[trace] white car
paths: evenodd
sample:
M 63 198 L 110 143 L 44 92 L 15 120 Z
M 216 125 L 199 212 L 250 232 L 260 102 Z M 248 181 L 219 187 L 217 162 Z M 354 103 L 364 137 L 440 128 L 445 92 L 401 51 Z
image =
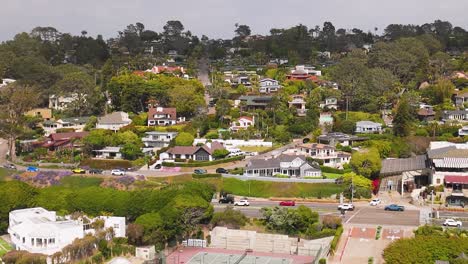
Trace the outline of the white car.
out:
M 120 169 L 114 169 L 111 171 L 111 175 L 121 176 L 125 175 L 125 171 L 124 171 Z
M 234 203 L 234 206 L 248 206 L 250 205 L 248 200 L 242 199 L 244 200 L 240 200 Z
M 338 206 L 338 210 L 346 210 L 353 211 L 354 209 L 354 205 L 350 203 L 343 203 L 345 204 L 341 204 Z
M 457 227 L 461 227 L 462 226 L 462 222 L 461 221 L 457 221 L 453 219 L 446 219 L 443 224 L 443 226 Z
M 369 203 L 371 206 L 376 206 L 381 203 L 381 200 L 378 198 L 374 199 Z

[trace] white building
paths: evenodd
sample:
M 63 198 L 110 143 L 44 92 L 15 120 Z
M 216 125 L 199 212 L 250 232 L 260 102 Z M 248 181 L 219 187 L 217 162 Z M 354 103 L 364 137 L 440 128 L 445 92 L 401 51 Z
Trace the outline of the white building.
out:
M 132 120 L 129 117 L 128 113 L 122 112 L 114 112 L 98 118 L 96 126 L 97 129 L 103 129 L 117 131 L 121 128 L 130 124 L 131 124 Z
M 267 93 L 276 92 L 282 87 L 280 86 L 278 81 L 270 78 L 264 78 L 266 79 L 261 79 L 259 82 L 260 87 L 259 88 L 259 92 L 262 93 Z
M 356 123 L 356 128 L 355 132 L 358 133 L 381 133 L 382 131 L 382 124 L 370 121 L 359 121 L 357 122 Z
M 235 132 L 236 131 L 246 129 L 249 127 L 254 125 L 254 117 L 253 117 L 242 116 L 238 118 L 238 120 L 231 123 L 230 130 Z
M 337 151 L 333 146 L 315 143 L 310 143 L 306 144 L 303 144 L 292 150 L 296 153 L 301 154 L 314 159 L 322 161 L 324 166 L 339 168 L 342 168 L 344 164 L 348 164 L 351 158 L 351 154 L 345 152 Z
M 56 133 L 57 129 L 68 128 L 72 129 L 76 132 L 82 132 L 84 128 L 89 120 L 89 117 L 72 117 L 70 118 L 65 118 L 59 119 L 55 121 L 51 120 L 47 120 L 42 123 L 42 126 L 45 132 L 46 136 L 50 135 L 51 134 Z
M 248 176 L 267 177 L 272 177 L 278 174 L 282 174 L 291 177 L 295 178 L 310 177 L 321 177 L 321 170 L 313 167 L 307 162 L 305 156 L 297 155 L 284 155 L 284 154 L 275 158 L 265 159 L 250 159 L 247 164 L 245 170 L 244 175 Z
M 458 130 L 458 135 L 461 136 L 468 136 L 468 126 L 464 126 Z
M 324 109 L 324 108 L 337 110 L 338 108 L 338 102 L 337 98 L 331 97 L 327 98 L 326 97 L 325 101 L 320 103 L 320 108 Z
M 50 95 L 49 98 L 49 107 L 50 109 L 59 110 L 65 110 L 68 106 L 71 103 L 79 99 L 79 98 L 78 94 L 74 93 L 66 96 L 56 95 Z
M 145 132 L 146 136 L 142 138 L 142 141 L 146 147 L 154 147 L 159 148 L 168 147 L 171 141 L 176 137 L 178 133 L 176 132 L 165 132 L 152 131 L 148 132 Z
M 51 255 L 62 250 L 66 246 L 72 243 L 75 239 L 84 237 L 88 233 L 94 233 L 94 229 L 88 229 L 83 225 L 82 221 L 76 220 L 67 220 L 58 218 L 55 211 L 49 211 L 41 207 L 21 209 L 9 212 L 9 224 L 8 231 L 11 240 L 16 250 L 25 250 L 31 253 L 38 253 L 47 255 Z M 106 228 L 112 227 L 114 232 L 115 237 L 125 237 L 126 226 L 124 217 L 99 217 L 91 220 L 101 219 L 105 221 L 104 226 Z

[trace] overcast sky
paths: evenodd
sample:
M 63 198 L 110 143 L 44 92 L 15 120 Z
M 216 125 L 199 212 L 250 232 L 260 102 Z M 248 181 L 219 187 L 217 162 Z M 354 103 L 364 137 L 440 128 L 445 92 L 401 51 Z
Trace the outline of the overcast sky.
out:
M 180 20 L 187 29 L 200 36 L 204 34 L 212 38 L 232 38 L 235 23 L 250 25 L 253 34 L 267 34 L 270 28 L 281 28 L 290 27 L 301 23 L 309 27 L 322 26 L 324 21 L 331 21 L 336 27 L 349 29 L 357 27 L 367 31 L 377 27 L 381 30 L 390 23 L 409 24 L 421 24 L 439 19 L 449 21 L 453 24 L 468 29 L 468 0 L 286 0 L 122 0 L 0 0 L 0 40 L 10 39 L 18 32 L 29 31 L 36 26 L 52 26 L 63 32 L 77 34 L 85 29 L 92 37 L 101 34 L 106 38 L 113 37 L 128 24 L 141 22 L 149 29 L 159 32 L 167 20 Z

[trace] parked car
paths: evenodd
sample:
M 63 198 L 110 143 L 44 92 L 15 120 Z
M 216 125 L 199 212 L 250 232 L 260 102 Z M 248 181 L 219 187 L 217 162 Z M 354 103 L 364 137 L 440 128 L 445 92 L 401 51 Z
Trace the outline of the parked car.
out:
M 343 177 L 338 177 L 340 178 L 335 179 L 335 184 L 343 184 L 344 180 Z
M 5 164 L 1 167 L 8 169 L 15 170 L 17 169 L 15 165 L 13 164 Z
M 103 172 L 103 170 L 99 169 L 90 169 L 89 172 L 91 174 L 102 174 Z
M 457 227 L 461 227 L 462 226 L 462 222 L 461 221 L 457 221 L 453 219 L 446 219 L 443 224 L 443 226 Z
M 194 172 L 196 174 L 205 174 L 208 172 L 206 170 L 202 169 L 195 169 Z
M 216 171 L 216 173 L 226 174 L 229 173 L 228 170 L 227 170 L 223 168 L 217 168 Z
M 233 204 L 234 202 L 234 196 L 230 195 L 224 195 L 226 196 L 222 196 L 218 201 L 220 203 L 225 203 L 223 204 L 229 203 Z
M 346 203 L 338 205 L 338 209 L 337 207 L 338 210 L 353 211 L 355 208 L 353 204 L 349 203 Z
M 121 169 L 114 169 L 111 171 L 111 175 L 121 176 L 125 175 L 125 171 Z
M 248 200 L 244 199 L 240 200 L 234 203 L 234 206 L 248 206 L 250 205 Z
M 28 166 L 26 170 L 29 172 L 35 172 L 39 171 L 39 168 L 34 166 Z
M 378 198 L 376 198 L 372 200 L 369 204 L 372 206 L 376 206 L 381 203 L 381 200 Z
M 76 169 L 72 169 L 72 172 L 76 174 L 84 174 L 87 172 L 83 169 L 79 168 L 74 168 Z
M 388 211 L 404 211 L 404 206 L 401 206 L 396 204 L 392 204 L 387 206 L 383 209 L 385 210 Z
M 281 206 L 295 206 L 295 201 L 282 201 L 278 204 Z

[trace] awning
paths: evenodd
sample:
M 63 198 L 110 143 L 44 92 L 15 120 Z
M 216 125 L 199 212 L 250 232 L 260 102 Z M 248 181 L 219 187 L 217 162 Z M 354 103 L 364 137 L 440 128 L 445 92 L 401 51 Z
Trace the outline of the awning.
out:
M 446 183 L 453 183 L 464 184 L 468 184 L 468 175 L 464 175 L 466 176 L 445 176 L 444 179 Z

